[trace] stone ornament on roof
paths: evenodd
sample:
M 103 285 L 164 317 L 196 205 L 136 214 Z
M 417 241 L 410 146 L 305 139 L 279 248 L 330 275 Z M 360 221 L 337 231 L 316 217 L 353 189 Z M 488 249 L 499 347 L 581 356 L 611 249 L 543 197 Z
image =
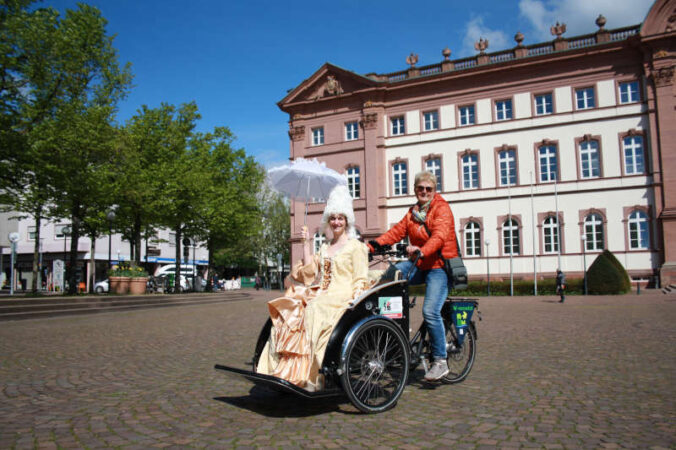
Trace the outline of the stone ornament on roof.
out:
M 451 51 L 447 46 L 443 51 L 442 49 L 442 56 L 443 56 L 445 61 L 450 61 Z
M 413 68 L 418 61 L 419 60 L 419 56 L 416 54 L 411 53 L 406 59 L 407 64 L 409 64 Z
M 481 36 L 479 41 L 475 42 L 474 46 L 476 50 L 480 52 L 481 55 L 485 54 L 485 50 L 487 49 L 489 45 L 489 41 L 486 39 L 485 41 Z
M 596 20 L 595 22 L 598 27 L 599 27 L 599 31 L 605 31 L 604 27 L 606 23 L 606 18 L 602 15 L 600 14 Z
M 555 25 L 550 28 L 551 35 L 555 35 L 557 40 L 563 39 L 561 38 L 562 34 L 566 32 L 566 25 L 565 23 L 559 24 L 558 20 Z
M 342 94 L 343 90 L 341 85 L 339 81 L 332 75 L 328 75 L 325 84 L 321 85 L 317 92 L 315 96 L 315 100 L 321 98 L 325 96 L 333 96 Z
M 514 39 L 517 43 L 517 47 L 523 47 L 524 35 L 519 31 L 515 34 Z

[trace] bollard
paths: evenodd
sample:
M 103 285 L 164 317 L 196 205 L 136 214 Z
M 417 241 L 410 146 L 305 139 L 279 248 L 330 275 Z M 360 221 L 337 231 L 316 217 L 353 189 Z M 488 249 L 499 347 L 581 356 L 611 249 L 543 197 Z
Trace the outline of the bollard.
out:
M 637 295 L 640 295 L 640 280 L 637 284 Z

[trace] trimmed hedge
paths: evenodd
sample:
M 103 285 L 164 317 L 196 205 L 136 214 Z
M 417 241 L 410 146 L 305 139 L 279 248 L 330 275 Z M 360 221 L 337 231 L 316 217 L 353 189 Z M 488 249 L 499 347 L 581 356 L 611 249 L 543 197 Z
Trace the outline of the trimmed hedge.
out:
M 485 280 L 479 281 L 470 281 L 466 290 L 451 290 L 451 296 L 485 296 L 487 293 L 487 284 Z M 514 280 L 514 295 L 523 296 L 534 295 L 533 280 Z M 491 295 L 500 296 L 510 296 L 510 280 L 502 281 L 491 281 L 490 286 Z M 538 280 L 537 285 L 538 291 L 538 295 L 556 295 L 556 279 L 550 279 Z M 571 279 L 566 281 L 566 294 L 577 295 L 582 295 L 584 291 L 584 284 L 583 279 Z M 415 296 L 424 297 L 425 293 L 425 285 L 418 285 L 410 287 L 410 295 Z
M 587 271 L 588 283 L 588 290 L 590 294 L 599 295 L 612 295 L 623 294 L 627 292 L 631 289 L 631 284 L 630 279 L 626 271 L 622 265 L 610 251 L 604 250 L 594 261 Z

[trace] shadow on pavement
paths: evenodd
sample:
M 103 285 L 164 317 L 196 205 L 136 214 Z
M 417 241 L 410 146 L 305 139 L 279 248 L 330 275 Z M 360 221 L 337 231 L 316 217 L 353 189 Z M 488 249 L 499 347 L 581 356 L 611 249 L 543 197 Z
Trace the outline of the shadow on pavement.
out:
M 339 405 L 344 401 L 341 397 L 312 399 L 307 399 L 290 394 L 273 391 L 260 386 L 254 386 L 247 396 L 227 397 L 214 397 L 214 400 L 219 401 L 269 417 L 308 417 L 333 412 L 342 412 Z

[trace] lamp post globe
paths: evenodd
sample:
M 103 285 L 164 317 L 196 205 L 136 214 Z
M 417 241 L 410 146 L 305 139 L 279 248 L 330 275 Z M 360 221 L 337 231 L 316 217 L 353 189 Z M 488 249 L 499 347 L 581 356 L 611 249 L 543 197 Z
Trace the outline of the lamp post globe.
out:
M 109 225 L 109 232 L 108 265 L 108 270 L 110 270 L 111 264 L 111 258 L 112 248 L 111 244 L 112 234 L 112 223 L 115 219 L 116 218 L 116 214 L 114 210 L 110 209 L 107 214 L 106 217 L 108 221 Z
M 587 282 L 586 265 L 586 242 L 587 238 L 586 234 L 582 234 L 581 237 L 582 246 L 583 260 L 583 271 L 584 291 L 584 295 L 588 294 Z

